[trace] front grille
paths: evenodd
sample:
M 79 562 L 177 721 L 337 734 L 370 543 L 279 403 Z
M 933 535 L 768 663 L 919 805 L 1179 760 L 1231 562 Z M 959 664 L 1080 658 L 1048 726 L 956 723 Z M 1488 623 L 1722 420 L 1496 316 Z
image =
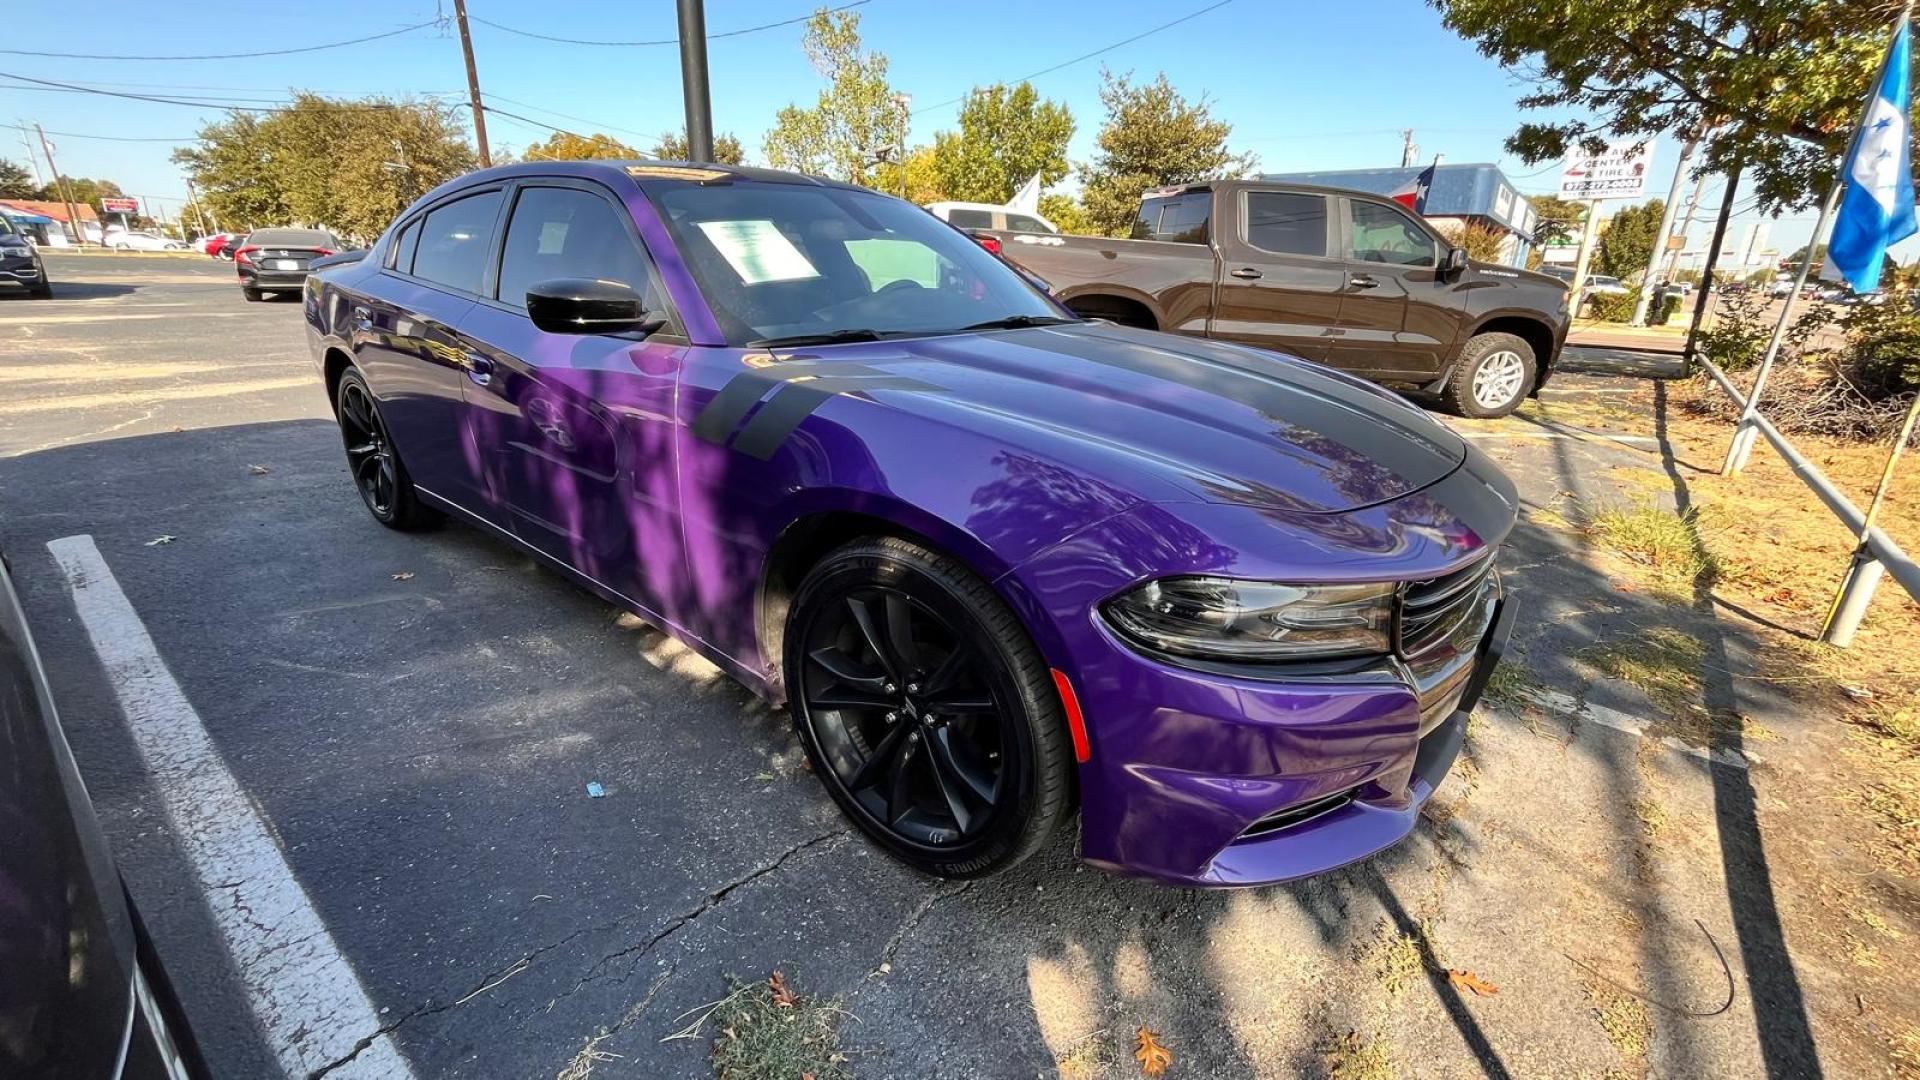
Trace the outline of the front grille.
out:
M 1354 791 L 1348 790 L 1275 812 L 1257 820 L 1238 837 L 1237 842 L 1261 838 L 1282 830 L 1294 827 L 1326 815 L 1347 805 L 1354 798 Z
M 1418 657 L 1444 643 L 1477 608 L 1480 599 L 1493 582 L 1494 557 L 1491 553 L 1467 566 L 1437 578 L 1409 583 L 1401 592 L 1395 637 L 1396 651 L 1404 658 Z

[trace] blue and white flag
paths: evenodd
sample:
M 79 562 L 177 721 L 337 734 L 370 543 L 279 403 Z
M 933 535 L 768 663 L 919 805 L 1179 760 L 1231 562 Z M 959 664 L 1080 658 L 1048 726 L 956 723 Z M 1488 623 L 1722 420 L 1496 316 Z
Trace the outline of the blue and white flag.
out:
M 1886 248 L 1920 230 L 1915 213 L 1915 196 L 1909 152 L 1910 54 L 1908 25 L 1904 16 L 1895 31 L 1880 84 L 1876 89 L 1842 172 L 1846 190 L 1830 238 L 1829 257 L 1857 292 L 1868 292 L 1878 287 Z

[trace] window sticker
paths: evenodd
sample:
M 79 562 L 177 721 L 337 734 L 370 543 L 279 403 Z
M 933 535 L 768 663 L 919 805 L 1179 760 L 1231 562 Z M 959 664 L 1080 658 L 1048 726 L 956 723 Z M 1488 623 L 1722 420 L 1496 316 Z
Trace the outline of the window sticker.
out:
M 569 221 L 542 221 L 536 254 L 543 255 L 557 255 L 564 251 Z
M 701 221 L 696 224 L 745 284 L 813 279 L 822 275 L 770 220 Z

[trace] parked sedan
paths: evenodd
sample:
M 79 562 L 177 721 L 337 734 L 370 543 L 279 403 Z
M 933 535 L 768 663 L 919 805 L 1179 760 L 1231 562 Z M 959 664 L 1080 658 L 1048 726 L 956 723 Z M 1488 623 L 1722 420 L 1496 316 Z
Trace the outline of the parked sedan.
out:
M 541 161 L 484 170 L 440 186 L 403 214 L 361 260 L 313 275 L 304 292 L 310 347 L 338 421 L 350 474 L 370 515 L 390 528 L 417 529 L 448 515 L 541 557 L 560 574 L 670 633 L 790 713 L 813 770 L 842 810 L 878 846 L 930 874 L 970 878 L 1002 869 L 1043 846 L 1078 807 L 1082 856 L 1099 867 L 1187 886 L 1251 886 L 1327 871 L 1400 841 L 1458 753 L 1470 709 L 1501 653 L 1512 614 L 1493 564 L 1516 515 L 1515 489 L 1487 457 L 1397 395 L 1323 367 L 1240 345 L 1079 320 L 958 231 L 903 201 L 860 188 L 757 168 Z
M 58 720 L 41 664 L 16 596 L 4 557 L 0 557 L 0 746 L 0 827 L 7 837 L 0 850 L 0 1012 L 0 1077 L 145 1078 L 172 1080 L 207 1076 L 161 969 L 121 883 Z
M 104 234 L 103 244 L 116 251 L 183 251 L 188 249 L 183 242 L 146 231 L 120 230 L 110 230 Z
M 37 248 L 4 217 L 0 214 L 0 282 L 21 286 L 33 297 L 44 299 L 52 297 L 52 289 L 47 277 L 43 261 Z
M 290 228 L 275 228 L 254 231 L 234 249 L 234 260 L 243 294 L 248 301 L 259 301 L 264 293 L 298 291 L 306 280 L 314 260 L 332 255 L 343 246 L 333 235 L 323 230 Z

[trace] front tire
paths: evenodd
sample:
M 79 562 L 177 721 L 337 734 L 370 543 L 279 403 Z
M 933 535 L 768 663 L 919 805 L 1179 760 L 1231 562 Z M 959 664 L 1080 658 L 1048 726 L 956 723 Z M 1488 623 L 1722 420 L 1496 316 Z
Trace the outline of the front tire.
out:
M 242 286 L 242 290 L 244 299 L 249 302 L 260 302 L 263 297 L 262 292 L 257 288 L 246 286 Z
M 1073 766 L 1060 703 L 1049 672 L 1017 619 L 990 587 L 956 560 L 897 537 L 852 542 L 829 555 L 806 576 L 790 607 L 784 661 L 790 710 L 814 770 L 841 808 L 878 846 L 925 873 L 948 878 L 980 877 L 1003 870 L 1042 848 L 1069 812 Z
M 1533 349 L 1524 339 L 1508 333 L 1484 333 L 1471 338 L 1464 348 L 1458 365 L 1441 394 L 1446 406 L 1458 415 L 1475 418 L 1496 418 L 1508 415 L 1517 409 L 1534 386 L 1537 370 Z
M 50 283 L 43 282 L 29 290 L 29 294 L 32 298 L 41 299 L 51 299 L 54 295 L 52 287 Z
M 370 514 L 382 524 L 400 531 L 415 531 L 440 523 L 441 513 L 421 503 L 396 448 L 392 444 L 377 405 L 361 373 L 350 367 L 341 376 L 336 390 L 335 409 L 351 475 Z

